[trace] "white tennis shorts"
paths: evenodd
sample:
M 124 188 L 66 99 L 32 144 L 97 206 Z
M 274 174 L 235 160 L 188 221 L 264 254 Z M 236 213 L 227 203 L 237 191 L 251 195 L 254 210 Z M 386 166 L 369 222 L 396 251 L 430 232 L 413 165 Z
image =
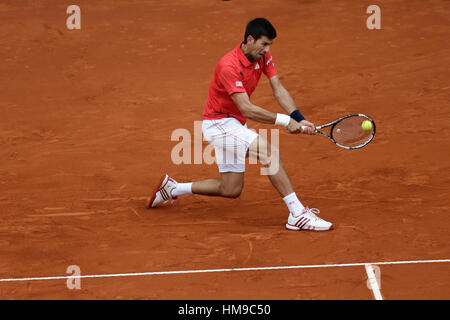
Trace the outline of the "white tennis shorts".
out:
M 259 136 L 255 131 L 248 129 L 247 125 L 242 125 L 237 119 L 230 117 L 214 120 L 203 120 L 202 125 L 202 131 L 205 139 L 214 146 L 216 162 L 221 173 L 226 172 L 245 172 L 245 163 L 246 155 L 250 145 Z

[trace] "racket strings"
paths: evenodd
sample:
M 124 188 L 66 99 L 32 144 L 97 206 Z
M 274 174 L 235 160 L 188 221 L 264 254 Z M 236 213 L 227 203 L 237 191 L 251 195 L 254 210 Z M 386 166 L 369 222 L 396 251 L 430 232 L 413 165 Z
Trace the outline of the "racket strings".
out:
M 350 147 L 354 147 L 359 146 L 365 143 L 371 139 L 373 134 L 373 127 L 367 131 L 362 128 L 362 123 L 368 119 L 359 116 L 357 117 L 352 117 L 346 118 L 337 123 L 333 128 L 332 135 L 333 139 L 338 143 L 344 146 Z

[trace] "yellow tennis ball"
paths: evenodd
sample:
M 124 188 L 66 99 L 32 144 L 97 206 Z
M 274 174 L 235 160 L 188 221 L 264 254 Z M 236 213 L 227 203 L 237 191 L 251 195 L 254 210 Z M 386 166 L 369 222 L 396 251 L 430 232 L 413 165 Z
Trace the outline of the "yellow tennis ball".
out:
M 367 120 L 366 120 L 364 121 L 363 121 L 361 126 L 363 130 L 368 131 L 372 130 L 373 126 L 371 121 Z

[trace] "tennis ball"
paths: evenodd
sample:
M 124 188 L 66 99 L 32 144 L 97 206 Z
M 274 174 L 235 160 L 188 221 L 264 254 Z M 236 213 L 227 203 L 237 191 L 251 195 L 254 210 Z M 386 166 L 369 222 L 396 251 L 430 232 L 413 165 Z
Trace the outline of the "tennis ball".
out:
M 371 121 L 367 120 L 366 120 L 364 121 L 363 121 L 361 126 L 363 130 L 367 131 L 372 130 L 373 126 Z

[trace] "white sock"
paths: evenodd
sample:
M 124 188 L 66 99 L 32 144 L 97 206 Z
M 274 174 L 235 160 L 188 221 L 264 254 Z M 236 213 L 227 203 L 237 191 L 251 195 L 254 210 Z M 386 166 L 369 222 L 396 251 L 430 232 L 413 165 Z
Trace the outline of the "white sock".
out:
M 171 191 L 173 197 L 174 195 L 174 197 L 186 194 L 192 194 L 192 183 L 177 183 L 177 184 L 176 188 Z
M 288 207 L 289 210 L 292 215 L 297 216 L 301 214 L 304 208 L 304 207 L 297 197 L 295 192 L 292 193 L 284 197 L 283 199 Z

